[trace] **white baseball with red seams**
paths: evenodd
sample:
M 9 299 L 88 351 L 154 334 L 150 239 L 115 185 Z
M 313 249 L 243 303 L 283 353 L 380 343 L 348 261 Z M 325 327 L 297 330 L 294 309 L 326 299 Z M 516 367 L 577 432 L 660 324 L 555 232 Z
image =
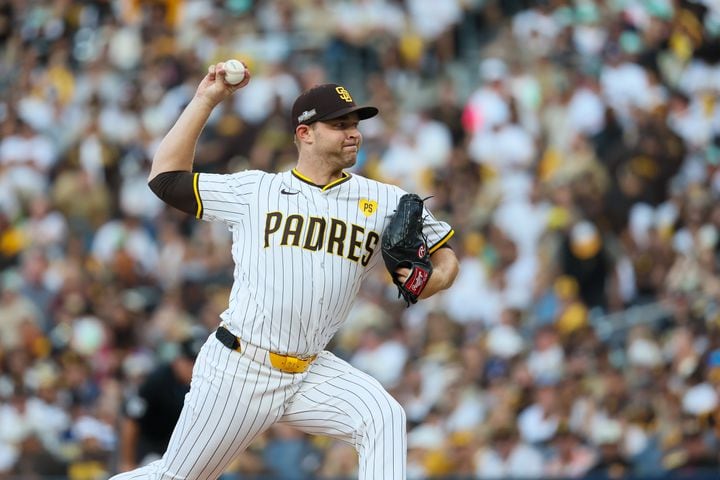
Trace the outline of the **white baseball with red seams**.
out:
M 224 62 L 225 77 L 225 81 L 229 84 L 236 85 L 240 83 L 244 80 L 245 76 L 245 72 L 246 68 L 244 64 L 238 60 L 231 59 Z

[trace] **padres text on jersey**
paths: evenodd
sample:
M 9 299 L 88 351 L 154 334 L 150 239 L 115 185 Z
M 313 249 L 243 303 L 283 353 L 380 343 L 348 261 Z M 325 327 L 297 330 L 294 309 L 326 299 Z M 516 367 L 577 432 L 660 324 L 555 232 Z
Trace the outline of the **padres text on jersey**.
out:
M 343 177 L 325 186 L 315 185 L 295 170 L 275 174 L 259 171 L 247 171 L 229 175 L 196 173 L 195 180 L 199 216 L 206 220 L 220 220 L 227 224 L 233 236 L 234 282 L 228 309 L 222 314 L 223 321 L 248 342 L 271 351 L 308 356 L 316 354 L 324 348 L 346 317 L 360 285 L 369 272 L 379 262 L 378 247 L 381 233 L 398 200 L 405 192 L 397 186 L 384 184 L 360 176 L 345 173 Z M 448 224 L 435 219 L 428 210 L 424 229 L 431 253 L 444 244 L 454 233 Z

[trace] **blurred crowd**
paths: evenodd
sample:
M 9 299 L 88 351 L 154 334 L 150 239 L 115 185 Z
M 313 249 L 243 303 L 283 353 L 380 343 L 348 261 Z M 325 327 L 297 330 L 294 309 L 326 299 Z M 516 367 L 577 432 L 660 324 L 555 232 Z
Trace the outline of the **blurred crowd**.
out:
M 358 102 L 379 106 L 382 115 L 362 123 L 365 144 L 355 171 L 431 197 L 431 209 L 454 226 L 461 273 L 452 289 L 405 310 L 383 271 L 374 271 L 330 349 L 380 380 L 408 411 L 409 478 L 612 478 L 669 475 L 685 478 L 720 472 L 720 203 L 720 20 L 720 4 L 705 0 L 0 0 L 0 478 L 68 477 L 72 480 L 100 480 L 118 469 L 121 424 L 131 398 L 156 367 L 176 361 L 186 340 L 212 333 L 226 304 L 232 277 L 229 233 L 221 226 L 198 221 L 161 204 L 145 184 L 154 149 L 190 98 L 210 63 L 239 57 L 253 72 L 252 82 L 214 112 L 197 148 L 197 171 L 286 170 L 296 160 L 288 110 L 298 92 L 327 80 L 346 85 Z M 325 438 L 314 438 L 276 426 L 233 463 L 224 478 L 312 479 L 353 477 L 357 463 L 353 449 Z

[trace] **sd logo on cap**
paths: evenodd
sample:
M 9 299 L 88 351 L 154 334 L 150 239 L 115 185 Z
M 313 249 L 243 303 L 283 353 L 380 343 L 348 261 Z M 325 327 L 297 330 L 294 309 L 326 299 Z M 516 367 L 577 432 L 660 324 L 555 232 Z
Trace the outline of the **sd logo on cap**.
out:
M 324 121 L 334 119 L 352 113 L 357 113 L 360 120 L 368 119 L 378 114 L 378 108 L 371 106 L 357 106 L 348 90 L 340 85 L 330 83 L 315 86 L 302 93 L 296 100 L 292 109 L 292 122 L 294 128 L 301 124 L 308 125 L 317 121 Z

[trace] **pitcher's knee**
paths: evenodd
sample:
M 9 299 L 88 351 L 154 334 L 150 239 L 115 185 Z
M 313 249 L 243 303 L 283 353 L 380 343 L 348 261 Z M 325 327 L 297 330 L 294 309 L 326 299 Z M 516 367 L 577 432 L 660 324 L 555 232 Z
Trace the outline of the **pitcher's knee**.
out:
M 380 439 L 393 442 L 399 441 L 405 437 L 406 425 L 406 415 L 402 406 L 393 398 L 388 395 L 379 404 L 377 410 L 368 410 L 365 414 L 360 428 L 362 436 L 368 441 L 374 442 Z

